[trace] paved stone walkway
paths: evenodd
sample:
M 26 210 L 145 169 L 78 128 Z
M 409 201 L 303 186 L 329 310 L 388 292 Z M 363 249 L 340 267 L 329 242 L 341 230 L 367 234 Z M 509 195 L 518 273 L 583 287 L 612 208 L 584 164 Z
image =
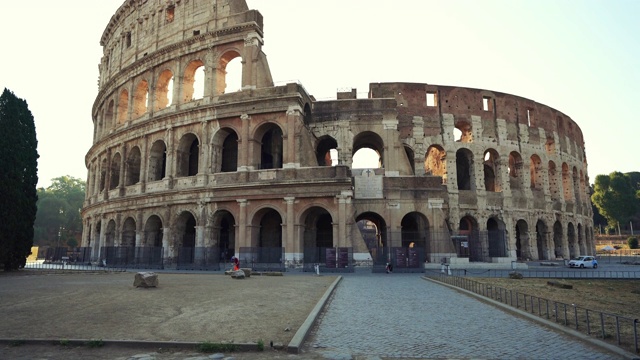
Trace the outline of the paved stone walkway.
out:
M 457 292 L 447 287 L 422 279 L 420 274 L 371 274 L 358 273 L 344 275 L 333 296 L 307 342 L 310 352 L 322 352 L 327 359 L 376 359 L 390 357 L 400 358 L 457 359 L 568 359 L 574 357 L 585 359 L 610 359 L 618 357 L 563 334 L 558 333 L 540 325 L 506 313 L 492 306 Z

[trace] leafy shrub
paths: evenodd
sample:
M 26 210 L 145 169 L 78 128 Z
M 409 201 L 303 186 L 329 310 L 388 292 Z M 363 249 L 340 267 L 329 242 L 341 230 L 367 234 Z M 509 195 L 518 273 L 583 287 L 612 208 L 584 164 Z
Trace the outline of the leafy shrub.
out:
M 258 339 L 257 345 L 258 351 L 264 351 L 264 342 L 261 338 L 259 341 Z
M 199 352 L 205 353 L 226 352 L 232 352 L 236 350 L 236 345 L 232 344 L 225 344 L 205 342 L 197 345 L 195 349 Z
M 91 348 L 98 348 L 104 346 L 104 342 L 100 339 L 94 339 L 87 342 L 87 346 Z
M 638 249 L 638 245 L 639 245 L 637 237 L 630 237 L 627 239 L 627 243 L 629 247 L 629 249 Z

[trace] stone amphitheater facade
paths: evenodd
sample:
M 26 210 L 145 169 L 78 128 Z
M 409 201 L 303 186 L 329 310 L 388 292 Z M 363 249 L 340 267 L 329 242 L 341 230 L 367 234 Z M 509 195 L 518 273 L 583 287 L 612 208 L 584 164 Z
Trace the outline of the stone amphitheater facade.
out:
M 283 248 L 283 264 L 300 266 L 309 248 L 349 248 L 357 264 L 371 261 L 377 248 L 422 248 L 426 263 L 510 263 L 517 260 L 554 260 L 594 252 L 593 226 L 583 134 L 577 124 L 562 112 L 522 97 L 488 90 L 414 83 L 371 83 L 367 98 L 357 98 L 356 90 L 338 92 L 335 100 L 317 101 L 297 82 L 275 87 L 263 49 L 263 17 L 257 10 L 250 10 L 244 0 L 126 0 L 111 19 L 100 39 L 104 54 L 99 65 L 99 91 L 92 109 L 95 139 L 85 158 L 88 171 L 86 201 L 82 213 L 84 228 L 82 246 L 89 248 L 94 262 L 104 257 L 104 248 L 160 248 L 165 267 L 176 263 L 182 248 L 216 249 L 218 256 L 239 255 L 247 248 Z M 379 157 L 379 166 L 368 169 L 353 168 L 353 154 L 362 149 L 373 149 Z M 240 91 L 228 92 L 227 63 L 241 60 Z M 198 84 L 196 73 L 203 70 L 203 85 Z

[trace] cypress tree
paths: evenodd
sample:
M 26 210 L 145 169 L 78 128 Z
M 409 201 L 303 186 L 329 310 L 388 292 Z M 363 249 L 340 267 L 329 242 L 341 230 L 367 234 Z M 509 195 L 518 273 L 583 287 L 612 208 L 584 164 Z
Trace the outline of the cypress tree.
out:
M 37 208 L 37 159 L 38 159 L 36 134 L 34 120 L 26 101 L 15 96 L 13 92 L 5 88 L 0 98 L 0 261 L 5 271 L 17 270 L 25 265 L 27 257 L 30 253 L 33 242 L 34 224 Z

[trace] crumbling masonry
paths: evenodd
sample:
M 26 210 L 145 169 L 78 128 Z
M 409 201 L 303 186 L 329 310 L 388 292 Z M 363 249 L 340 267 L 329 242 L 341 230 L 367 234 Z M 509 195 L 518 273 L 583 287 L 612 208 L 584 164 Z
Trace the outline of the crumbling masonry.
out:
M 271 261 L 295 267 L 334 256 L 325 249 L 348 249 L 352 265 L 393 258 L 392 248 L 419 251 L 421 263 L 484 264 L 507 263 L 520 259 L 554 259 L 594 253 L 592 212 L 588 194 L 588 178 L 583 136 L 577 124 L 562 112 L 522 97 L 487 90 L 413 83 L 371 83 L 368 98 L 357 98 L 355 90 L 337 93 L 337 100 L 317 101 L 297 82 L 275 87 L 263 49 L 263 18 L 257 10 L 249 10 L 244 0 L 126 0 L 111 19 L 101 38 L 104 53 L 99 66 L 99 91 L 93 107 L 94 141 L 85 158 L 88 173 L 86 201 L 82 213 L 84 223 L 83 246 L 90 249 L 92 261 L 100 261 L 114 248 L 149 262 L 153 253 L 165 267 L 214 262 L 234 255 L 255 262 L 260 249 L 282 249 Z M 372 149 L 378 154 L 380 167 L 368 169 L 353 169 L 353 155 L 360 149 Z M 241 60 L 240 91 L 228 91 L 227 63 Z M 322 259 L 309 256 L 313 249 L 322 249 Z M 204 71 L 200 94 L 196 73 Z

